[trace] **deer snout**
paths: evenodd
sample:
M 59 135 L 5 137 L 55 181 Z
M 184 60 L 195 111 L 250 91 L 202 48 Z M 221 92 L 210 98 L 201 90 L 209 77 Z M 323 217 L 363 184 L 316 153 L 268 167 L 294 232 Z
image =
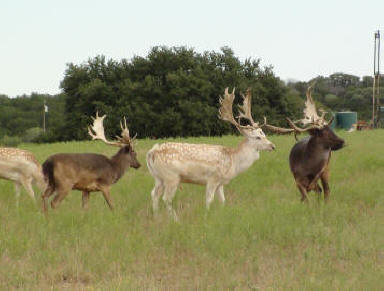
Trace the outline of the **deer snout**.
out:
M 270 143 L 268 144 L 266 150 L 269 151 L 275 150 L 276 147 L 275 146 L 272 142 L 268 142 Z
M 331 146 L 331 150 L 334 151 L 338 150 L 344 147 L 345 143 L 346 142 L 342 139 L 338 138 L 339 139 L 335 140 Z
M 137 163 L 131 164 L 131 167 L 137 169 L 141 167 L 141 165 L 138 161 Z
M 340 149 L 344 147 L 344 142 L 345 144 L 344 140 L 340 140 L 342 141 L 339 141 L 331 147 L 331 150 L 335 151 Z

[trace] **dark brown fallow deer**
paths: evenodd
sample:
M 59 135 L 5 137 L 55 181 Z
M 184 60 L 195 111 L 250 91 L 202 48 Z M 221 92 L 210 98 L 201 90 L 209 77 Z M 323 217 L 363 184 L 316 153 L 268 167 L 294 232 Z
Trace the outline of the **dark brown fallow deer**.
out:
M 106 144 L 120 147 L 120 149 L 115 155 L 110 158 L 103 155 L 92 153 L 61 153 L 50 156 L 42 165 L 43 173 L 48 185 L 42 197 L 43 201 L 43 210 L 47 212 L 47 200 L 52 194 L 56 193 L 51 203 L 52 208 L 56 208 L 61 201 L 65 198 L 69 191 L 73 189 L 82 191 L 82 196 L 83 208 L 88 209 L 89 196 L 91 192 L 101 191 L 109 207 L 112 211 L 113 207 L 110 195 L 110 186 L 118 181 L 129 167 L 138 169 L 140 166 L 133 148 L 133 139 L 131 139 L 124 117 L 124 128 L 121 123 L 122 135 L 115 141 L 109 141 L 105 138 L 103 125 L 103 121 L 106 115 L 99 117 L 97 113 L 92 126 L 88 128 L 88 132 L 93 140 L 101 140 Z
M 289 158 L 290 168 L 295 180 L 297 186 L 300 191 L 302 201 L 307 201 L 307 192 L 313 190 L 321 195 L 322 190 L 318 182 L 320 178 L 323 188 L 325 201 L 329 200 L 330 190 L 328 181 L 329 179 L 329 164 L 331 156 L 331 152 L 341 149 L 344 144 L 344 140 L 338 137 L 330 128 L 333 118 L 329 121 L 325 121 L 325 112 L 323 111 L 320 117 L 318 114 L 314 102 L 311 96 L 311 87 L 308 87 L 306 95 L 307 99 L 305 103 L 304 118 L 297 121 L 302 123 L 306 128 L 301 128 L 287 118 L 291 128 L 281 128 L 265 124 L 265 127 L 275 132 L 282 133 L 287 133 L 294 132 L 295 134 L 299 133 L 308 132 L 310 135 L 302 139 L 295 144 L 291 150 Z

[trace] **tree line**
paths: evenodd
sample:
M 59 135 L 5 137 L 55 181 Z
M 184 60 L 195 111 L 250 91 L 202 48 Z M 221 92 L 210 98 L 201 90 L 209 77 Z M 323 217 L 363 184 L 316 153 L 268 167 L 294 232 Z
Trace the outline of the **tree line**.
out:
M 16 98 L 10 98 L 5 95 L 0 95 L 0 144 L 5 145 L 14 146 L 21 142 L 30 142 L 53 141 L 58 140 L 59 134 L 57 131 L 61 126 L 64 119 L 65 99 L 64 94 L 53 95 L 45 94 L 33 93 L 30 95 L 23 95 Z M 49 131 L 43 132 L 43 117 L 44 103 L 48 108 L 48 112 L 46 115 L 46 124 Z
M 313 94 L 314 99 L 322 104 L 330 110 L 335 112 L 346 111 L 354 111 L 358 113 L 358 119 L 369 121 L 372 117 L 372 105 L 373 83 L 374 80 L 372 76 L 363 76 L 362 78 L 353 75 L 340 73 L 335 73 L 327 77 L 319 76 L 308 82 L 291 82 L 286 85 L 296 91 L 303 97 L 309 84 L 315 84 Z M 384 105 L 384 77 L 381 77 L 379 81 L 380 87 L 380 104 Z
M 181 47 L 153 47 L 146 57 L 135 56 L 131 60 L 125 59 L 118 61 L 99 56 L 80 64 L 68 63 L 61 86 L 63 93 L 56 95 L 48 95 L 35 93 L 14 98 L 0 95 L 0 142 L 5 138 L 18 137 L 23 141 L 48 142 L 87 139 L 87 127 L 96 111 L 109 116 L 105 121 L 106 132 L 113 136 L 119 134 L 119 120 L 125 115 L 132 133 L 137 133 L 140 138 L 148 137 L 152 138 L 196 136 L 216 136 L 235 132 L 230 126 L 217 118 L 219 96 L 223 94 L 225 87 L 236 88 L 237 93 L 235 103 L 241 102 L 240 92 L 244 92 L 249 87 L 252 92 L 252 112 L 255 119 L 262 121 L 263 116 L 267 116 L 269 122 L 281 126 L 286 126 L 285 117 L 296 119 L 301 118 L 306 88 L 315 81 L 313 97 L 329 111 L 337 111 L 348 110 L 357 111 L 359 118 L 368 120 L 370 116 L 373 78 L 368 76 L 362 78 L 342 73 L 336 73 L 327 77 L 320 76 L 308 82 L 291 82 L 285 83 L 276 76 L 270 66 L 262 67 L 259 59 L 248 59 L 241 61 L 230 48 L 224 47 L 218 52 L 212 51 L 200 53 L 191 48 Z M 44 101 L 50 110 L 46 115 L 47 132 L 41 132 Z

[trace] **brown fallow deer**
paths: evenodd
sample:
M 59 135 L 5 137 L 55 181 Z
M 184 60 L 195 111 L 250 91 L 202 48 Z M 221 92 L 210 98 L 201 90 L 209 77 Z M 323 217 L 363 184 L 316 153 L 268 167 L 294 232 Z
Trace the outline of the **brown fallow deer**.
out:
M 48 186 L 42 197 L 43 201 L 43 210 L 47 212 L 47 200 L 54 192 L 56 194 L 51 203 L 51 208 L 56 208 L 70 190 L 74 189 L 82 191 L 82 205 L 84 209 L 88 208 L 89 197 L 91 192 L 101 191 L 109 207 L 112 211 L 113 207 L 110 195 L 110 186 L 118 181 L 129 167 L 138 169 L 140 166 L 133 148 L 133 140 L 130 136 L 124 117 L 124 126 L 120 123 L 122 131 L 121 137 L 118 137 L 116 141 L 108 141 L 105 136 L 104 132 L 103 121 L 106 115 L 99 117 L 97 113 L 92 126 L 88 128 L 88 132 L 93 140 L 100 140 L 109 145 L 121 147 L 115 155 L 110 158 L 100 154 L 90 153 L 61 153 L 50 156 L 43 164 L 43 174 L 48 182 Z
M 297 186 L 301 194 L 301 201 L 307 201 L 307 192 L 313 190 L 319 194 L 323 191 L 317 181 L 320 179 L 323 187 L 325 202 L 329 199 L 330 192 L 329 183 L 329 164 L 331 156 L 331 152 L 341 149 L 344 144 L 344 140 L 338 137 L 330 128 L 333 118 L 329 121 L 325 121 L 325 114 L 324 110 L 320 116 L 318 115 L 315 104 L 311 95 L 311 86 L 306 91 L 306 99 L 304 111 L 304 118 L 293 123 L 288 117 L 287 120 L 292 128 L 283 128 L 267 125 L 265 127 L 275 132 L 282 133 L 287 133 L 291 132 L 298 133 L 308 132 L 310 135 L 302 139 L 295 144 L 291 150 L 289 158 L 290 168 L 295 180 Z M 297 122 L 301 122 L 306 128 L 302 128 L 296 125 Z
M 16 199 L 16 203 L 18 206 L 19 201 L 21 186 L 23 186 L 31 198 L 35 200 L 34 190 L 33 189 L 32 184 L 35 184 L 42 192 L 46 186 L 42 172 L 42 169 L 40 164 L 32 153 L 26 150 L 19 149 L 15 148 L 9 148 L 5 147 L 0 149 L 0 178 L 8 180 L 13 181 L 15 185 Z
M 255 161 L 259 159 L 259 152 L 263 150 L 271 151 L 275 148 L 274 144 L 267 139 L 258 123 L 254 122 L 251 115 L 251 94 L 249 89 L 243 99 L 243 104 L 239 107 L 240 111 L 239 122 L 237 122 L 233 116 L 232 108 L 235 95 L 235 89 L 229 94 L 226 87 L 224 95 L 220 100 L 219 118 L 234 125 L 237 129 L 245 138 L 236 148 L 231 148 L 219 145 L 204 144 L 172 143 L 155 144 L 149 151 L 146 156 L 147 165 L 149 170 L 155 181 L 155 185 L 151 193 L 153 210 L 155 215 L 157 214 L 159 200 L 161 196 L 167 207 L 169 214 L 177 221 L 177 216 L 172 206 L 172 200 L 178 187 L 179 183 L 190 183 L 206 185 L 206 208 L 209 209 L 210 205 L 214 198 L 216 192 L 220 201 L 224 204 L 225 200 L 223 186 L 236 176 L 250 167 Z M 240 124 L 240 118 L 246 118 L 251 124 L 245 126 Z

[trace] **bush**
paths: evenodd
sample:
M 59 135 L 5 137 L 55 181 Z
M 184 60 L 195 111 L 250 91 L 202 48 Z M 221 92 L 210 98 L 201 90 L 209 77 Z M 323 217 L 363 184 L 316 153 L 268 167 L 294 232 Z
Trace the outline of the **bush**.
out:
M 44 134 L 44 132 L 38 136 L 38 137 L 33 140 L 34 143 L 50 143 L 59 141 L 63 141 L 62 137 L 60 136 L 60 132 L 62 132 L 58 129 L 48 129 Z
M 0 144 L 3 146 L 13 147 L 17 147 L 22 141 L 22 139 L 20 137 L 16 136 L 10 136 L 4 135 L 0 140 Z
M 43 129 L 42 129 L 39 127 L 34 127 L 26 130 L 24 135 L 22 139 L 23 142 L 35 142 L 43 133 Z

